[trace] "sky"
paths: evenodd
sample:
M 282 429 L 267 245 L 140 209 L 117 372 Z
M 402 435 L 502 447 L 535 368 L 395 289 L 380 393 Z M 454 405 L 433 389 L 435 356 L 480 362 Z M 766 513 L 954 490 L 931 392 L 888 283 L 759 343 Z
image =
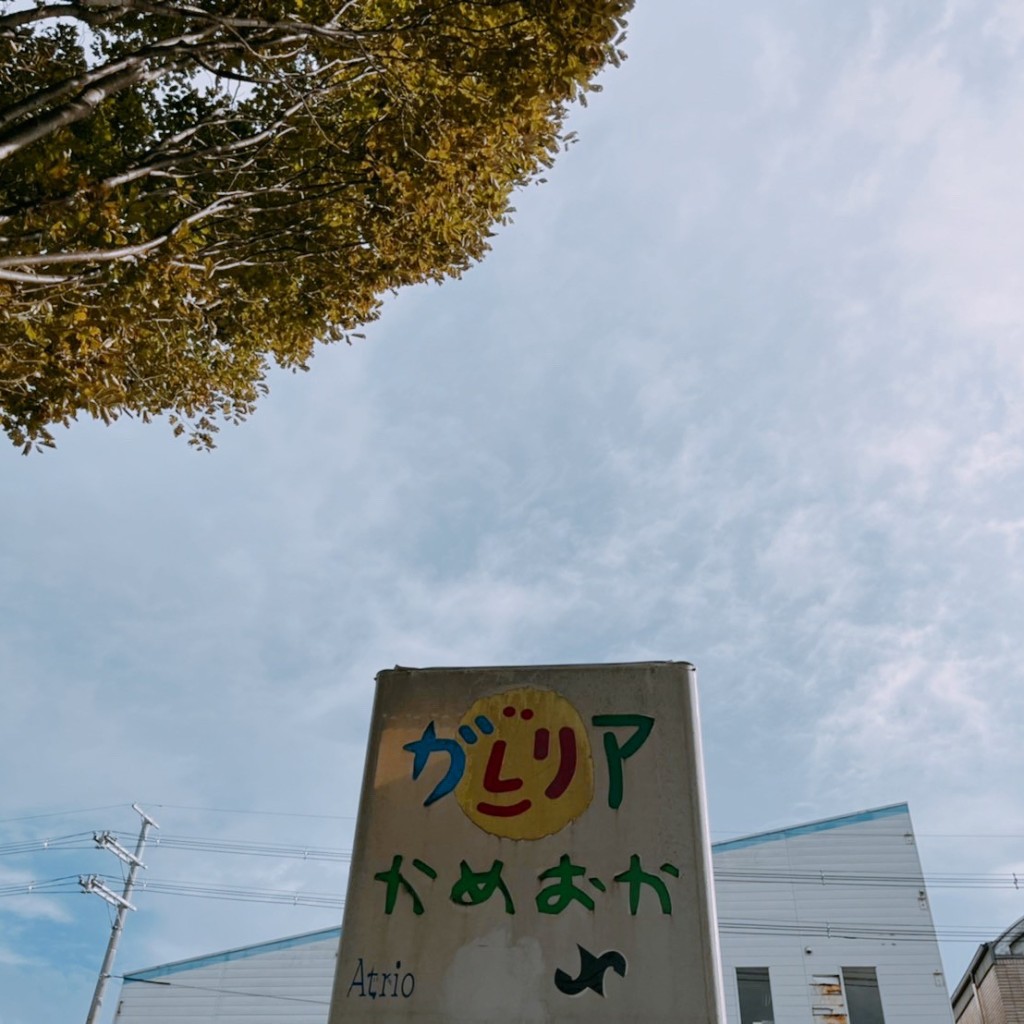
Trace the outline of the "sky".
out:
M 39 457 L 0 449 L 0 779 L 0 1024 L 56 1024 L 85 1017 L 110 928 L 110 908 L 76 889 L 78 875 L 121 873 L 113 854 L 94 849 L 92 831 L 110 829 L 129 847 L 139 827 L 134 800 L 158 822 L 114 973 L 339 924 L 376 671 L 389 667 L 682 659 L 697 665 L 712 840 L 898 802 L 910 803 L 950 987 L 978 945 L 1024 914 L 1024 815 L 1019 784 L 1024 775 L 1024 346 L 1024 14 L 1017 0 L 751 4 L 641 0 L 630 20 L 627 61 L 569 124 L 581 136 L 539 185 L 515 196 L 516 217 L 464 279 L 393 296 L 363 342 L 320 350 L 309 374 L 274 374 L 270 396 L 246 425 L 224 430 L 214 454 L 194 453 L 163 425 L 78 423 Z M 296 894 L 281 904 L 210 898 L 259 890 Z M 28 883 L 59 878 L 65 890 L 21 892 Z M 117 980 L 106 993 L 104 1022 L 116 1008 Z

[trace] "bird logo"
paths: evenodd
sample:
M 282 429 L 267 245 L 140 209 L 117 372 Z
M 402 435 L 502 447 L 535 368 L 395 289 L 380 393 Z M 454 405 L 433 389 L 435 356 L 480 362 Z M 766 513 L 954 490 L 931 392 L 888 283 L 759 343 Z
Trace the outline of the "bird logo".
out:
M 588 988 L 604 998 L 604 976 L 607 970 L 611 969 L 621 977 L 625 977 L 627 966 L 625 958 L 620 952 L 612 950 L 595 957 L 590 951 L 577 944 L 581 963 L 580 970 L 576 978 L 572 978 L 565 970 L 557 969 L 554 976 L 555 985 L 562 993 L 576 996 Z

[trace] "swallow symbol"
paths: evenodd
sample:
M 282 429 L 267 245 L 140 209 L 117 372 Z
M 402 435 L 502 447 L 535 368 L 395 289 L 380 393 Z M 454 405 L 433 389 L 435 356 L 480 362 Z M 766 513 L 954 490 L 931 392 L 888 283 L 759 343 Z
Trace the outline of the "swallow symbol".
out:
M 568 995 L 576 995 L 588 988 L 603 997 L 604 993 L 603 988 L 605 972 L 610 968 L 621 977 L 625 977 L 627 964 L 624 956 L 616 951 L 608 951 L 596 957 L 582 946 L 577 945 L 580 954 L 581 968 L 576 978 L 571 978 L 569 974 L 561 969 L 557 969 L 554 976 L 555 985 L 562 992 Z

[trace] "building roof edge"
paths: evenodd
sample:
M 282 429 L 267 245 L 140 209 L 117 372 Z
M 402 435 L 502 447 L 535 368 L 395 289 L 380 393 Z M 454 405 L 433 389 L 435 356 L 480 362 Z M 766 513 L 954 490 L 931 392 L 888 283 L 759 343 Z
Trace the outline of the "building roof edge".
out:
M 909 814 L 909 805 L 905 802 L 904 802 L 814 821 L 800 825 L 758 833 L 713 843 L 712 848 L 713 853 L 723 853 L 769 842 L 777 841 L 839 828 L 903 814 Z
M 152 981 L 158 978 L 219 963 L 243 959 L 269 952 L 283 950 L 333 938 L 340 938 L 341 930 L 340 926 L 334 927 L 232 949 L 217 953 L 190 958 L 123 974 L 123 983 Z

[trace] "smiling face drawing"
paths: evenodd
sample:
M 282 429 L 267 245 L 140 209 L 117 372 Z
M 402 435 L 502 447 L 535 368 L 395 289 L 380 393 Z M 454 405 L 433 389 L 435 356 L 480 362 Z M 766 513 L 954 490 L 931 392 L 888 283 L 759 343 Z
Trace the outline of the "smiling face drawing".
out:
M 478 699 L 462 718 L 458 731 L 465 744 L 467 766 L 454 795 L 468 818 L 486 832 L 511 839 L 537 839 L 558 832 L 587 809 L 594 795 L 593 764 L 587 731 L 576 709 L 563 697 L 551 691 L 521 688 Z

